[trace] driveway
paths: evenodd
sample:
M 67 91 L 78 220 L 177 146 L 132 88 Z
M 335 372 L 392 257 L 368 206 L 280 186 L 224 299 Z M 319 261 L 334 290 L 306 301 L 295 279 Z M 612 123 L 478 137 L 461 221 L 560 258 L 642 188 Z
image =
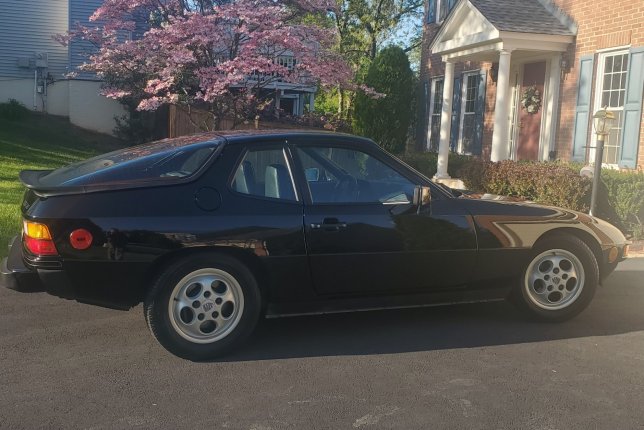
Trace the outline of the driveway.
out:
M 572 321 L 562 324 L 543 324 L 526 321 L 509 305 L 503 302 L 421 309 L 386 311 L 266 320 L 246 347 L 222 362 L 194 363 L 177 359 L 158 346 L 147 331 L 140 307 L 126 313 L 56 299 L 43 293 L 27 295 L 3 289 L 0 293 L 0 428 L 118 428 L 351 429 L 508 428 L 539 429 L 644 428 L 644 257 L 623 262 L 598 293 L 590 308 Z

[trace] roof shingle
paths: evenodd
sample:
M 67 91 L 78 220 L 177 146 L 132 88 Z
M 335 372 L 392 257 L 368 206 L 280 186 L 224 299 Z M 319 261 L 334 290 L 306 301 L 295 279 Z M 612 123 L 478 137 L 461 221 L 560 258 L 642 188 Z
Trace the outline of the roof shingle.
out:
M 471 4 L 475 6 L 499 31 L 504 31 L 556 35 L 574 35 L 576 34 L 556 16 L 537 0 L 470 0 Z

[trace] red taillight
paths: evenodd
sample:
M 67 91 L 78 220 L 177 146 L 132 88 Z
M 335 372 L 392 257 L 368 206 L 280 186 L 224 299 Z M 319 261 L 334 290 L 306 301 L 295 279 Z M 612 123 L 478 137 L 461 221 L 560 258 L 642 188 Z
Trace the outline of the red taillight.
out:
M 70 243 L 73 248 L 79 250 L 83 250 L 88 249 L 91 245 L 93 239 L 92 235 L 88 230 L 84 229 L 78 229 L 73 231 L 70 235 Z
M 24 238 L 24 242 L 28 250 L 35 255 L 41 256 L 54 255 L 58 254 L 55 246 L 53 241 L 49 239 L 37 239 L 29 237 L 25 233 Z
M 48 227 L 44 224 L 25 220 L 23 224 L 23 240 L 28 250 L 32 253 L 39 256 L 56 255 L 58 254 Z

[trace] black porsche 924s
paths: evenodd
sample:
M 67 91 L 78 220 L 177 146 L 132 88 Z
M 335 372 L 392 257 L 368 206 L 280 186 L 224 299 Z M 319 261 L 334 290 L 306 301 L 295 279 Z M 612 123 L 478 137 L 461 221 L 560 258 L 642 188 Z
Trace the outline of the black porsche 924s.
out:
M 458 193 L 437 184 L 378 147 L 371 140 L 337 133 L 272 131 L 207 134 L 167 140 L 117 151 L 51 171 L 22 171 L 19 178 L 27 188 L 22 206 L 23 234 L 13 240 L 8 258 L 2 262 L 0 283 L 19 291 L 45 291 L 64 298 L 127 310 L 143 301 L 144 316 L 152 333 L 165 348 L 179 356 L 196 360 L 208 359 L 229 351 L 249 335 L 261 317 L 509 299 L 533 316 L 556 322 L 575 316 L 589 304 L 598 285 L 627 254 L 627 242 L 619 230 L 601 219 L 569 210 Z

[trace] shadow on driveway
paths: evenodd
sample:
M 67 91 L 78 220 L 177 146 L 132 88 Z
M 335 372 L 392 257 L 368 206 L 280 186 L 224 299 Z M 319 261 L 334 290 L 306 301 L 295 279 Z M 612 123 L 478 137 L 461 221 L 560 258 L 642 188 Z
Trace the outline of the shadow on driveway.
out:
M 644 270 L 622 270 L 614 272 L 599 290 L 589 308 L 573 320 L 563 323 L 544 323 L 528 320 L 509 303 L 497 302 L 411 309 L 391 310 L 272 319 L 261 322 L 252 338 L 237 352 L 222 361 L 241 361 L 304 357 L 383 354 L 527 343 L 595 336 L 614 335 L 644 330 L 644 286 L 641 281 Z M 644 259 L 637 264 L 644 268 Z M 629 269 L 635 265 L 629 264 Z

